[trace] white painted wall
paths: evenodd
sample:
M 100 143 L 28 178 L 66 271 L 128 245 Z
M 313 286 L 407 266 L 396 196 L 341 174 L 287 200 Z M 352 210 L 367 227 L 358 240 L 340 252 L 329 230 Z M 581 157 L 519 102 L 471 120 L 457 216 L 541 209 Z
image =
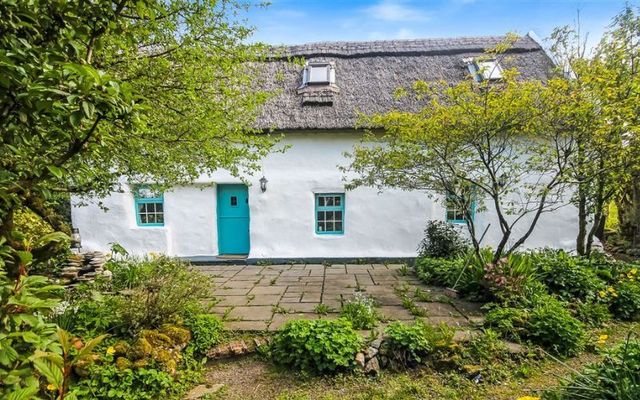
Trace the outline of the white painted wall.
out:
M 428 219 L 445 219 L 445 210 L 439 199 L 431 199 L 424 193 L 387 189 L 382 194 L 371 188 L 362 188 L 345 193 L 345 235 L 316 235 L 314 229 L 314 193 L 344 192 L 343 176 L 336 166 L 346 164 L 342 152 L 350 150 L 359 139 L 359 135 L 353 132 L 333 133 L 323 132 L 289 133 L 283 143 L 292 146 L 286 153 L 269 155 L 263 162 L 263 171 L 247 179 L 249 186 L 251 258 L 354 257 L 414 257 Z M 165 227 L 138 227 L 136 223 L 133 195 L 129 193 L 115 193 L 101 201 L 109 210 L 104 212 L 95 204 L 71 209 L 74 226 L 79 228 L 82 238 L 83 250 L 109 250 L 109 242 L 117 242 L 133 253 L 159 252 L 181 256 L 217 256 L 216 203 L 216 192 L 211 183 L 239 183 L 239 180 L 222 171 L 209 177 L 203 177 L 192 186 L 176 188 L 164 194 Z M 577 211 L 571 206 L 566 206 L 541 218 L 536 230 L 526 244 L 528 248 L 551 246 L 569 249 L 573 248 L 577 230 Z M 490 222 L 491 226 L 483 245 L 495 244 L 500 237 L 496 214 L 488 212 L 477 215 L 476 220 L 480 234 Z M 258 181 L 263 172 L 269 181 L 267 191 L 261 192 Z M 515 241 L 527 226 L 526 219 L 517 226 L 513 236 Z

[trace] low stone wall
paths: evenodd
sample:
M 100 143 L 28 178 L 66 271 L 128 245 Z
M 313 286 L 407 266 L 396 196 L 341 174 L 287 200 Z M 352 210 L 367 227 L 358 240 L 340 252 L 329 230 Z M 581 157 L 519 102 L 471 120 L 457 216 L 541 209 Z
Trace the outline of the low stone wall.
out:
M 93 281 L 97 276 L 103 276 L 107 278 L 111 278 L 111 271 L 105 270 L 104 266 L 109 259 L 111 255 L 97 251 L 82 253 L 75 253 L 70 255 L 63 268 L 61 274 L 61 278 L 64 285 L 73 285 L 85 282 Z

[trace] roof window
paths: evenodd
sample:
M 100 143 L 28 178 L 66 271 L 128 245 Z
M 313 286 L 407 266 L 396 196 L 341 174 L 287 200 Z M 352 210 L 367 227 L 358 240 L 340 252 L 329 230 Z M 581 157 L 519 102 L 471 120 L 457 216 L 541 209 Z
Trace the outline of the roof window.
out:
M 502 72 L 503 72 L 502 68 L 499 63 L 495 60 L 481 60 L 470 58 L 471 59 L 464 59 L 468 66 L 470 72 L 473 76 L 475 80 L 479 82 L 486 81 L 493 81 L 501 79 L 503 76 Z
M 335 84 L 335 73 L 334 66 L 330 63 L 325 62 L 323 63 L 307 63 L 304 69 L 303 74 L 303 86 L 308 84 L 311 85 L 323 85 Z

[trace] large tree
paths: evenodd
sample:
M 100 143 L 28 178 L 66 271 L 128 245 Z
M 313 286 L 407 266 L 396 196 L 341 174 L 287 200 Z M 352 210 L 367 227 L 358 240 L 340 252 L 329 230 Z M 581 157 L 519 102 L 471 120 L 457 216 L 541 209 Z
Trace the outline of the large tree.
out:
M 0 1 L 0 123 L 0 235 L 8 235 L 12 228 L 12 213 L 18 208 L 26 206 L 57 227 L 58 222 L 48 206 L 55 193 L 72 192 L 87 196 L 104 194 L 117 189 L 122 176 L 138 181 L 149 181 L 165 187 L 191 181 L 201 175 L 223 168 L 237 174 L 254 170 L 258 160 L 272 148 L 274 140 L 267 135 L 255 135 L 251 125 L 266 94 L 254 91 L 255 79 L 250 66 L 262 49 L 258 46 L 244 44 L 251 31 L 242 24 L 238 13 L 244 7 L 231 0 L 68 0 Z
M 356 174 L 349 186 L 395 187 L 410 190 L 424 190 L 454 204 L 466 214 L 466 223 L 475 248 L 479 250 L 479 233 L 472 215 L 474 210 L 488 210 L 497 216 L 500 236 L 494 252 L 493 262 L 518 248 L 529 238 L 543 213 L 557 209 L 568 202 L 565 170 L 576 148 L 574 137 L 570 134 L 576 127 L 574 123 L 591 110 L 583 108 L 574 100 L 566 79 L 553 79 L 545 82 L 520 79 L 518 71 L 512 69 L 503 71 L 503 78 L 498 82 L 489 81 L 475 82 L 472 78 L 452 85 L 446 82 L 427 83 L 419 82 L 414 85 L 414 94 L 425 103 L 419 113 L 394 111 L 366 118 L 366 122 L 372 127 L 381 128 L 382 132 L 373 131 L 365 135 L 364 143 L 354 149 L 350 166 L 344 170 Z M 505 51 L 509 45 L 502 44 L 487 55 L 500 61 L 509 56 Z
M 552 49 L 560 70 L 567 76 L 573 96 L 585 106 L 591 103 L 592 111 L 573 133 L 578 147 L 567 169 L 567 174 L 576 186 L 574 202 L 578 209 L 578 233 L 576 247 L 579 254 L 590 255 L 595 236 L 603 240 L 607 206 L 614 198 L 633 199 L 633 196 L 624 196 L 634 190 L 634 178 L 637 174 L 638 163 L 638 130 L 640 97 L 638 43 L 640 36 L 640 22 L 631 7 L 627 7 L 614 20 L 609 30 L 591 53 L 587 51 L 585 38 L 580 37 L 580 28 L 563 27 L 556 29 L 551 36 L 553 42 Z M 634 208 L 622 202 L 622 211 Z

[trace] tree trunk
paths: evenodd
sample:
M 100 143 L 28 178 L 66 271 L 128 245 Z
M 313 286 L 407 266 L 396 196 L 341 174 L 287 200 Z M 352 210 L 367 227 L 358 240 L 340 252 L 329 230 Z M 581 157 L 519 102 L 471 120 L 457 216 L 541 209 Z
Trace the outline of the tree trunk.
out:
M 636 246 L 640 245 L 640 176 L 636 176 L 619 197 L 617 201 L 620 225 L 620 231 L 623 237 L 630 242 L 632 246 Z
M 576 241 L 576 250 L 579 256 L 585 255 L 586 251 L 586 246 L 585 242 L 587 234 L 587 215 L 588 217 L 587 207 L 586 190 L 583 183 L 578 185 L 578 214 L 579 218 L 578 225 L 578 233 Z

